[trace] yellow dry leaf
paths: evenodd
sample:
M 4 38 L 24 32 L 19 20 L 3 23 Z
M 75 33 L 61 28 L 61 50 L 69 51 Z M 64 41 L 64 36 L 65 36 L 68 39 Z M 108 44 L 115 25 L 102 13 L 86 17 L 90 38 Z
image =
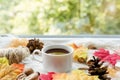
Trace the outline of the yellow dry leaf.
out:
M 53 75 L 53 80 L 66 80 L 67 76 L 68 76 L 67 73 L 58 73 Z
M 87 51 L 88 49 L 84 47 L 80 47 L 78 48 L 74 51 L 73 56 L 74 60 L 77 61 L 79 57 L 80 58 L 81 57 L 85 59 L 87 58 Z
M 9 65 L 8 59 L 6 57 L 2 57 L 1 59 L 0 57 L 0 64 Z
M 116 75 L 117 70 L 116 70 L 112 68 L 108 68 L 109 75 L 113 77 L 117 76 Z
M 5 64 L 0 64 L 0 80 L 16 80 L 17 76 L 22 72 L 21 69 L 18 68 L 12 65 L 9 65 L 5 66 Z

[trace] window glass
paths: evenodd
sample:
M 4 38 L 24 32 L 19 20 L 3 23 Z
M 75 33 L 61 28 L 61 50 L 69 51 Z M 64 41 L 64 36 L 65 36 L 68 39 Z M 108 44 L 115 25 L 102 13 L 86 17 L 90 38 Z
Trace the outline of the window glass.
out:
M 99 34 L 97 35 L 104 34 L 113 34 L 115 35 L 120 34 L 120 0 L 0 0 L 0 34 L 5 34 L 7 33 L 23 35 L 27 34 L 28 35 L 36 34 L 45 35 L 73 35 L 92 34 Z

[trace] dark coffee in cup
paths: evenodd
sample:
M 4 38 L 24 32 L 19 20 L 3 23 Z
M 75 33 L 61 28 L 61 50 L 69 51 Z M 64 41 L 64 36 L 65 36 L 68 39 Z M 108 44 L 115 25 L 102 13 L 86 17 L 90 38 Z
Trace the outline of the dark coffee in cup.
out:
M 54 49 L 50 49 L 45 52 L 48 54 L 52 54 L 57 55 L 68 54 L 70 52 L 66 50 L 61 48 L 52 48 Z

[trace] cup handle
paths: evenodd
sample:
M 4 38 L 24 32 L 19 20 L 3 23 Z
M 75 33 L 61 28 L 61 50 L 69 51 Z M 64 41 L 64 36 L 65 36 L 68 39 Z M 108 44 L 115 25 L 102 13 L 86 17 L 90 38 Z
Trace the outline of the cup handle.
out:
M 39 49 L 35 49 L 32 54 L 32 58 L 37 61 L 41 63 L 42 63 L 42 53 Z M 39 58 L 39 59 L 38 60 L 38 58 Z

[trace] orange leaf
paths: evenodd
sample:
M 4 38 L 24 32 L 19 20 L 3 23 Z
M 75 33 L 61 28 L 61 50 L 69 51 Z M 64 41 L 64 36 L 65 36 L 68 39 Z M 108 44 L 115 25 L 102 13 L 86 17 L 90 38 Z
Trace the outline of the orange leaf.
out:
M 78 48 L 78 46 L 74 43 L 70 44 L 69 44 L 74 50 Z
M 24 64 L 19 64 L 13 63 L 11 66 L 15 67 L 21 70 L 22 72 L 24 68 Z

